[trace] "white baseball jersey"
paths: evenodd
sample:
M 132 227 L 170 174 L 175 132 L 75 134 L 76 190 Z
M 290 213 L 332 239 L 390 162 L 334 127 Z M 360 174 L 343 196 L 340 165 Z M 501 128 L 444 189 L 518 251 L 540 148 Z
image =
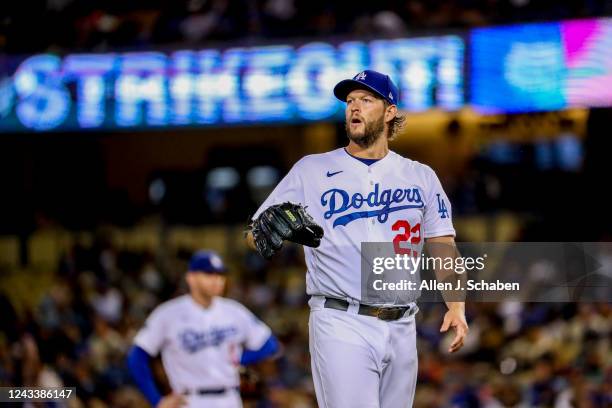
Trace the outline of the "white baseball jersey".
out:
M 271 330 L 240 303 L 227 298 L 215 297 L 209 307 L 205 308 L 194 301 L 190 295 L 184 295 L 159 305 L 148 318 L 144 326 L 135 337 L 134 343 L 153 356 L 161 352 L 162 362 L 173 391 L 179 393 L 187 390 L 228 388 L 240 386 L 238 368 L 243 347 L 254 350 L 260 349 L 271 334 Z
M 307 211 L 324 230 L 324 236 L 318 248 L 304 247 L 307 267 L 307 294 L 361 300 L 361 242 L 394 242 L 403 247 L 407 244 L 420 249 L 425 238 L 450 235 L 455 236 L 451 218 L 451 205 L 435 173 L 429 166 L 403 157 L 390 150 L 385 157 L 370 165 L 364 163 L 348 154 L 344 147 L 330 152 L 306 156 L 297 162 L 256 212 L 254 218 L 271 205 L 287 202 L 300 203 L 307 206 Z

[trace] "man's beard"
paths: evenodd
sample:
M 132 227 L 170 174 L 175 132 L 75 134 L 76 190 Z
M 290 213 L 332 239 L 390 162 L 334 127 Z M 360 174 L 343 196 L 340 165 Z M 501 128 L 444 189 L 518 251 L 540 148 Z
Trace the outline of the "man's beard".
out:
M 383 133 L 384 129 L 384 117 L 381 115 L 379 119 L 372 122 L 367 122 L 364 127 L 364 131 L 362 135 L 356 135 L 351 133 L 350 126 L 350 122 L 348 122 L 344 125 L 349 139 L 358 145 L 363 148 L 367 148 L 373 145 Z

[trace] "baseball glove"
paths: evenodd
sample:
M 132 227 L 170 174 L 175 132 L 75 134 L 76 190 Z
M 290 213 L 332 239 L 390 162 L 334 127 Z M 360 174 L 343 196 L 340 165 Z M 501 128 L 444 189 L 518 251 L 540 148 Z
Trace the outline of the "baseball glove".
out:
M 318 247 L 323 236 L 323 230 L 306 211 L 302 205 L 287 202 L 282 204 L 272 206 L 263 211 L 258 218 L 252 221 L 250 228 L 258 251 L 264 258 L 269 259 L 281 248 L 285 240 L 312 247 Z

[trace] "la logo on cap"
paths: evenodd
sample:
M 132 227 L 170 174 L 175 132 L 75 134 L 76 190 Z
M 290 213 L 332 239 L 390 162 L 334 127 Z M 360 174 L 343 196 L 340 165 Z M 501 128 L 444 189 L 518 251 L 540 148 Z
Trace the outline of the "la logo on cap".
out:
M 389 95 L 388 95 L 391 100 L 393 100 L 393 96 L 391 92 L 389 92 Z
M 366 76 L 366 72 L 364 72 L 366 71 L 362 72 L 356 75 L 354 79 L 357 80 L 365 80 Z
M 223 266 L 223 264 L 221 260 L 218 256 L 214 255 L 213 255 L 210 260 L 211 261 L 211 265 L 216 268 L 222 268 Z

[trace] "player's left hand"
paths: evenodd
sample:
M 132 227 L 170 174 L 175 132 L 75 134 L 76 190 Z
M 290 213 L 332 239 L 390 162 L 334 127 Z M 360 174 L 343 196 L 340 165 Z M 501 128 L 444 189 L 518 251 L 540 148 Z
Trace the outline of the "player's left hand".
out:
M 455 336 L 448 350 L 450 354 L 459 350 L 463 346 L 465 337 L 466 337 L 469 330 L 467 322 L 465 317 L 465 313 L 461 310 L 450 309 L 446 313 L 441 327 L 439 332 L 446 332 L 452 327 L 455 331 Z
M 187 401 L 184 396 L 179 394 L 173 393 L 163 397 L 159 402 L 155 408 L 179 408 L 187 405 Z

